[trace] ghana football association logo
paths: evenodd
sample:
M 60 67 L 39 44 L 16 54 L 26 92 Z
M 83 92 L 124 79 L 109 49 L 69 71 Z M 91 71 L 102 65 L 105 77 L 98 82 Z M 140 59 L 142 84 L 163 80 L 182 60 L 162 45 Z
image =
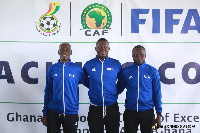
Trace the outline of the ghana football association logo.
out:
M 81 15 L 81 22 L 83 29 L 97 29 L 95 30 L 94 31 L 94 33 L 91 33 L 91 30 L 86 30 L 85 33 L 86 36 L 95 36 L 96 34 L 99 35 L 101 34 L 101 31 L 97 30 L 100 29 L 112 29 L 110 28 L 112 21 L 112 16 L 110 10 L 104 5 L 97 3 L 93 3 L 95 4 L 88 5 L 83 11 Z M 108 30 L 102 30 L 102 36 L 103 35 L 106 33 L 108 33 Z
M 38 23 L 36 22 L 35 21 L 37 31 L 41 34 L 45 36 L 47 36 L 56 35 L 60 30 L 61 25 L 62 27 L 61 22 L 59 25 L 58 23 L 58 19 L 53 15 L 59 10 L 60 6 L 60 2 L 50 2 L 49 5 L 49 10 L 45 14 L 41 16 Z

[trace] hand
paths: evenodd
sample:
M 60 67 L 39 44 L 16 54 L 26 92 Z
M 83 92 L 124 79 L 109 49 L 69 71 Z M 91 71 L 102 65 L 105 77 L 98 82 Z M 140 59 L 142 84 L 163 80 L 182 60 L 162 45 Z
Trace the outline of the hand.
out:
M 157 125 L 154 130 L 158 130 L 156 129 L 160 128 L 161 124 L 161 117 L 158 113 L 157 116 L 156 120 L 155 118 L 154 124 L 158 124 Z
M 42 119 L 43 125 L 47 127 L 47 115 L 44 115 Z

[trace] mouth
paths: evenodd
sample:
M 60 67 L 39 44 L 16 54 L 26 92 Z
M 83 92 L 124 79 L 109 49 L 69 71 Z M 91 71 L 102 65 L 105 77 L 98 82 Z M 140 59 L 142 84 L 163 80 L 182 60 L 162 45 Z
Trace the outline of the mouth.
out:
M 107 53 L 103 52 L 100 52 L 101 55 L 105 55 Z
M 137 63 L 142 63 L 142 60 L 136 60 Z
M 63 55 L 61 56 L 66 57 L 68 55 Z

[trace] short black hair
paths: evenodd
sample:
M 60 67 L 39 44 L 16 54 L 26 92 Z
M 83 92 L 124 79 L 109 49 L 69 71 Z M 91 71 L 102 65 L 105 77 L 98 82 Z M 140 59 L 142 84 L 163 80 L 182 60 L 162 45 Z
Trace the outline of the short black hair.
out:
M 139 48 L 143 48 L 145 51 L 145 49 L 142 45 L 138 45 L 136 46 L 132 49 Z
M 104 38 L 100 38 L 97 42 L 96 45 L 97 45 L 99 41 L 107 41 L 108 42 L 108 40 Z M 110 43 L 108 43 L 108 44 L 109 44 Z

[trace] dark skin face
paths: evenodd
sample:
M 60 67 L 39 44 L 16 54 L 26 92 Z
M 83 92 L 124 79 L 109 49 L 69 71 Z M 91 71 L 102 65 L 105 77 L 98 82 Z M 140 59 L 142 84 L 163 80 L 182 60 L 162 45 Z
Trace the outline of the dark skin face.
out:
M 60 56 L 60 62 L 63 63 L 67 63 L 70 59 L 70 55 L 72 55 L 71 45 L 68 43 L 63 43 L 61 44 L 60 44 L 59 48 L 58 53 Z
M 134 48 L 132 51 L 132 56 L 135 64 L 138 65 L 142 65 L 145 61 L 146 55 L 146 53 L 145 49 L 141 48 Z
M 107 41 L 99 41 L 96 45 L 95 49 L 97 53 L 97 58 L 98 58 L 102 61 L 103 61 L 108 57 L 108 53 L 110 49 L 109 45 Z

